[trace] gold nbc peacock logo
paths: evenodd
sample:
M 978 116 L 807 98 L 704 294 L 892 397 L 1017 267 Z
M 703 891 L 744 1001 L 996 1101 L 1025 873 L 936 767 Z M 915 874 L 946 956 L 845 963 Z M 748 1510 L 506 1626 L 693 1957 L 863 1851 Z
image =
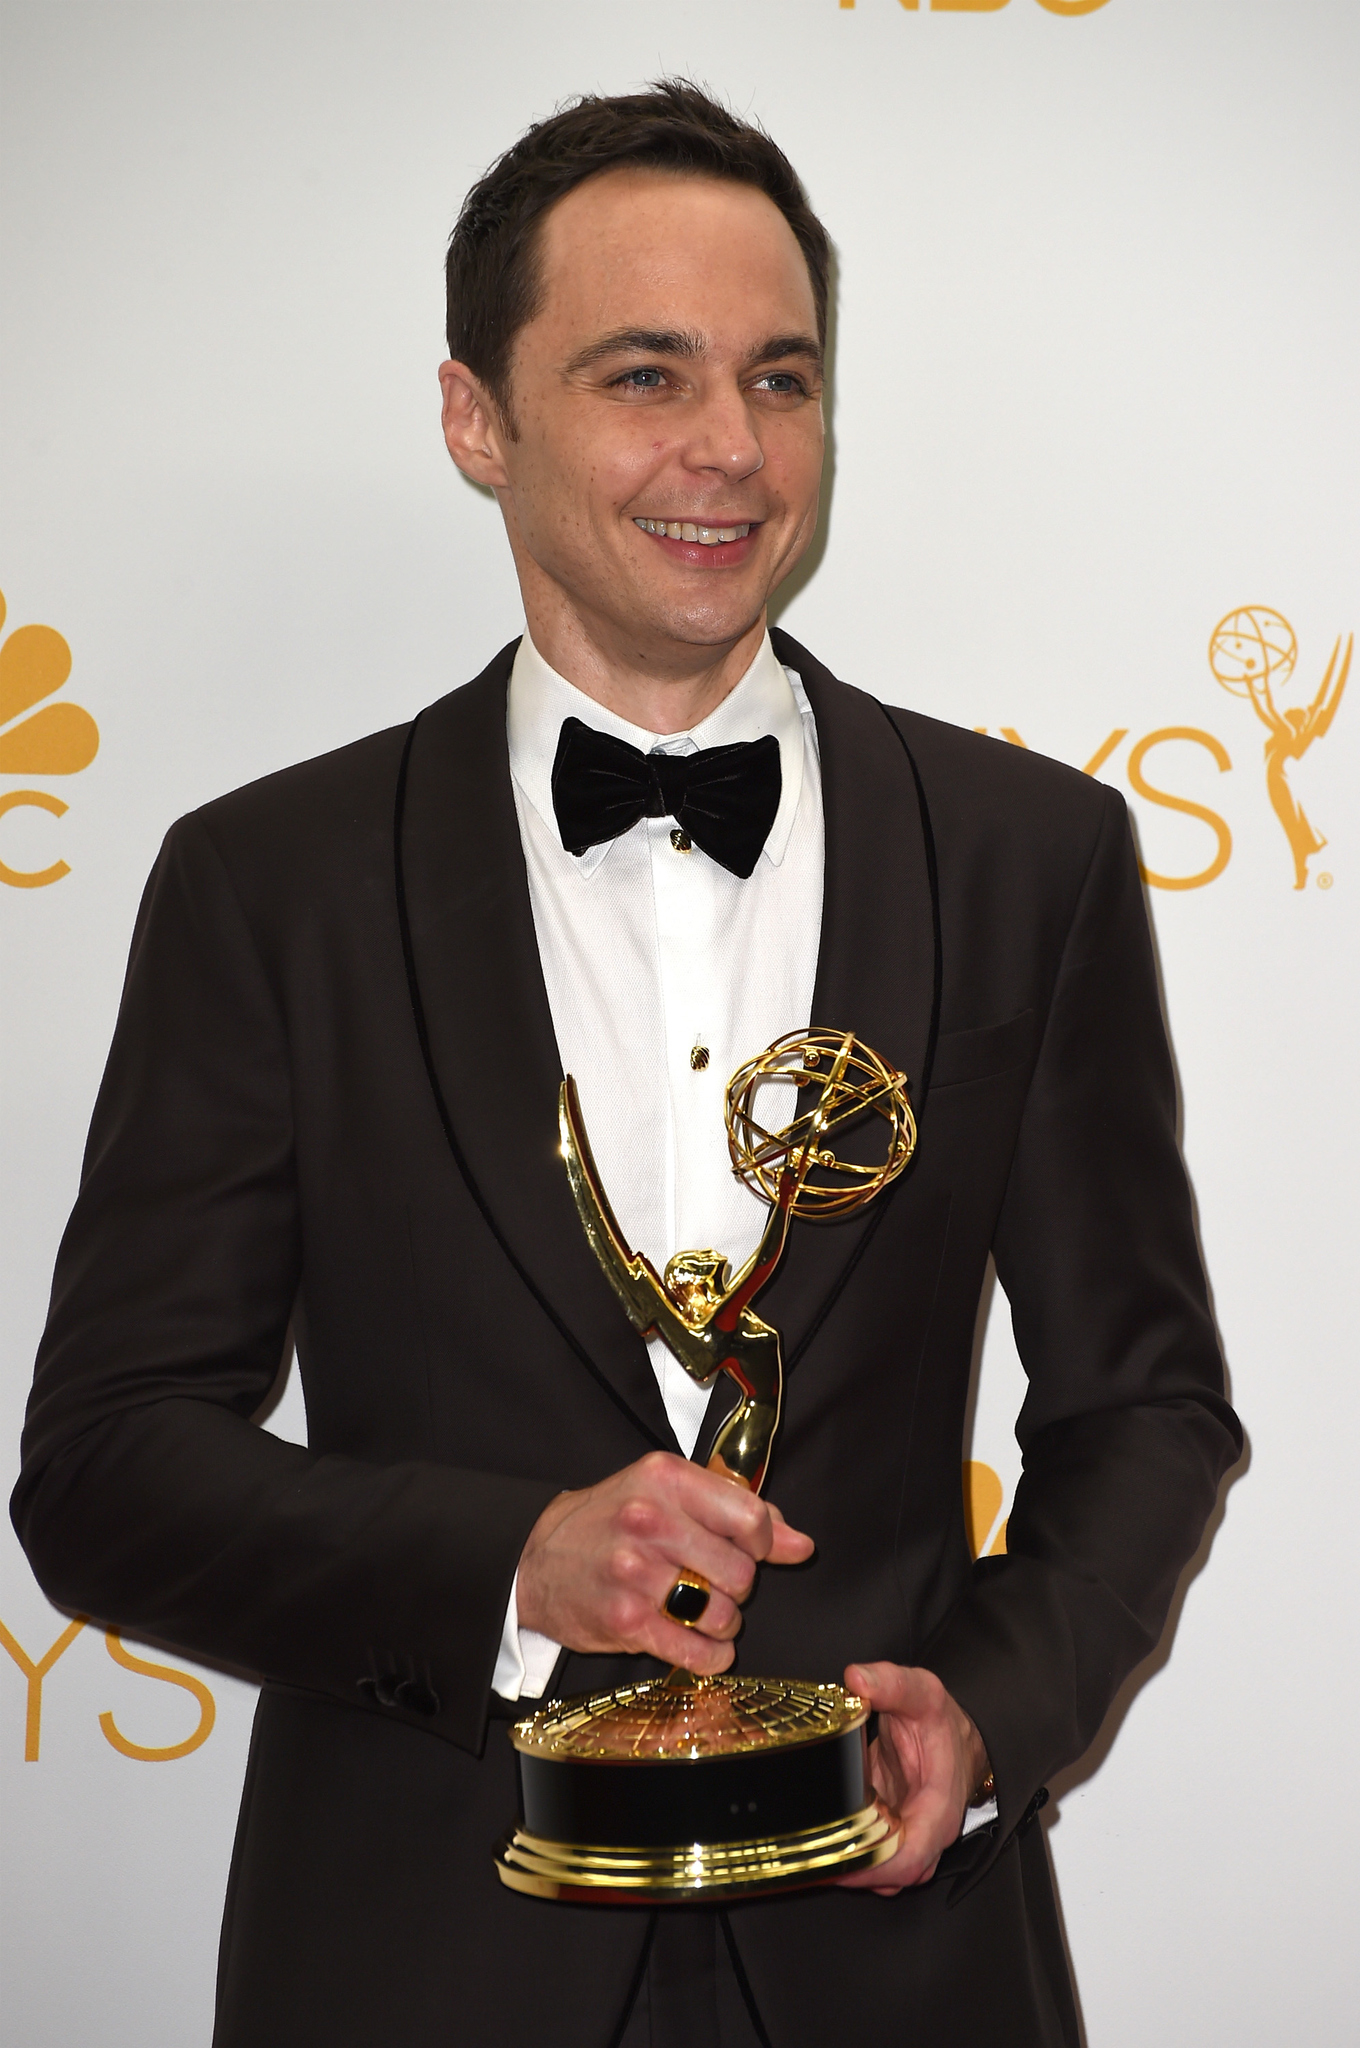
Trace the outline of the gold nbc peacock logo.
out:
M 0 644 L 0 776 L 63 776 L 80 772 L 93 761 L 100 745 L 96 720 L 82 707 L 68 701 L 45 703 L 64 687 L 72 668 L 71 650 L 63 635 L 47 625 L 31 624 L 14 629 Z M 0 857 L 0 882 L 19 888 L 45 887 L 71 871 L 64 859 L 37 870 L 13 868 Z M 60 818 L 69 807 L 60 799 L 42 790 L 19 788 L 0 793 L 0 816 L 17 808 L 38 808 Z M 0 592 L 0 630 L 8 614 L 4 597 Z
M 976 1559 L 984 1554 L 994 1556 L 1006 1554 L 1009 1516 L 1003 1516 L 1004 1488 L 999 1474 L 988 1463 L 969 1459 L 962 1467 L 965 1529 L 971 1555 Z

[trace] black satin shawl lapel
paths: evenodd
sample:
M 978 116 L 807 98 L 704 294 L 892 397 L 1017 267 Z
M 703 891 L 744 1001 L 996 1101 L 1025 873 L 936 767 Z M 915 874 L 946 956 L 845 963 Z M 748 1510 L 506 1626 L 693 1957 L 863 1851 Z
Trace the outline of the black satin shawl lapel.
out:
M 849 1030 L 908 1075 L 913 1105 L 920 1110 L 933 1043 L 938 997 L 938 910 L 933 841 L 911 758 L 881 703 L 839 681 L 789 636 L 776 628 L 771 638 L 778 658 L 801 676 L 817 723 L 825 826 L 824 899 L 812 1022 L 817 1027 Z M 759 1307 L 783 1331 L 786 1366 L 793 1369 L 838 1294 L 894 1191 L 843 1223 L 795 1224 L 785 1262 Z
M 397 877 L 413 1003 L 436 1100 L 458 1168 L 509 1260 L 574 1352 L 655 1446 L 677 1448 L 644 1345 L 626 1321 L 591 1254 L 575 1210 L 558 1147 L 557 1102 L 561 1066 L 539 955 L 508 762 L 506 691 L 517 643 L 510 644 L 476 680 L 424 711 L 409 743 L 398 807 Z

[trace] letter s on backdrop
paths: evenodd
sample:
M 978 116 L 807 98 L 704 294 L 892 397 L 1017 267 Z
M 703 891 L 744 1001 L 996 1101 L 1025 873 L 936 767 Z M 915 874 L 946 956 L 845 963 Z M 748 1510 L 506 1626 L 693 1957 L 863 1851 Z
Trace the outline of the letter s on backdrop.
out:
M 1206 868 L 1189 876 L 1166 877 L 1139 866 L 1146 884 L 1165 889 L 1182 890 L 1204 886 L 1216 879 L 1227 866 L 1232 850 L 1232 836 L 1225 819 L 1204 806 L 1150 786 L 1143 773 L 1143 760 L 1152 747 L 1170 740 L 1184 740 L 1204 747 L 1213 757 L 1221 773 L 1231 769 L 1232 764 L 1225 748 L 1213 735 L 1197 728 L 1177 726 L 1158 729 L 1146 735 L 1130 751 L 1127 768 L 1130 784 L 1136 793 L 1159 806 L 1187 814 L 1205 822 L 1215 833 L 1218 843 L 1216 855 Z
M 215 1701 L 207 1686 L 189 1674 L 141 1658 L 128 1651 L 116 1632 L 110 1631 L 104 1636 L 108 1653 L 115 1662 L 129 1671 L 178 1686 L 191 1693 L 198 1702 L 200 1713 L 198 1725 L 187 1739 L 177 1744 L 149 1747 L 130 1742 L 118 1729 L 111 1712 L 107 1711 L 99 1715 L 99 1725 L 107 1741 L 121 1754 L 139 1761 L 171 1761 L 188 1755 L 206 1742 L 215 1724 Z

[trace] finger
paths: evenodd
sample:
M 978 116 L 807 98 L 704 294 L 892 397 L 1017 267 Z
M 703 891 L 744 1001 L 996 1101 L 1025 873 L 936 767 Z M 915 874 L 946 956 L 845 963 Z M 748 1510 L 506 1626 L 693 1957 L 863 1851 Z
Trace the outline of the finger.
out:
M 640 1472 L 644 1483 L 631 1489 L 614 1512 L 611 1536 L 615 1575 L 644 1591 L 653 1605 L 660 1605 L 681 1570 L 697 1572 L 738 1602 L 749 1594 L 756 1564 L 749 1548 L 711 1526 L 716 1514 L 704 1519 L 704 1510 L 714 1505 L 707 1492 L 679 1478 L 674 1470 L 682 1461 L 669 1459 L 669 1471 L 657 1459 L 657 1472 Z M 736 1497 L 736 1508 L 747 1523 L 765 1515 L 764 1507 L 727 1482 L 708 1479 L 708 1487 L 716 1487 L 720 1495 Z M 730 1523 L 730 1502 L 721 1499 L 717 1504 Z M 667 1573 L 664 1586 L 658 1583 L 658 1573 Z
M 676 1621 L 691 1634 L 700 1633 L 718 1640 L 728 1641 L 734 1639 L 742 1627 L 742 1616 L 739 1606 L 725 1595 L 709 1587 L 694 1588 L 695 1575 L 687 1570 L 676 1581 L 659 1604 L 661 1612 L 668 1618 Z M 679 1589 L 685 1596 L 684 1602 L 674 1599 Z M 690 1602 L 695 1602 L 699 1610 L 696 1615 Z
M 678 1518 L 657 1542 L 657 1550 L 661 1568 L 669 1574 L 665 1591 L 669 1591 L 679 1571 L 694 1572 L 706 1578 L 716 1594 L 720 1592 L 739 1605 L 748 1598 L 754 1583 L 757 1567 L 750 1555 L 738 1546 L 716 1537 L 701 1525 L 687 1518 Z M 705 1613 L 702 1624 L 707 1628 L 708 1618 Z
M 737 1582 L 739 1596 L 744 1597 L 755 1567 L 730 1545 L 720 1550 L 691 1523 L 665 1542 L 631 1542 L 614 1547 L 607 1565 L 606 1621 L 621 1648 L 648 1647 L 641 1638 L 659 1615 L 690 1637 L 697 1632 L 725 1640 L 735 1637 L 741 1626 L 739 1603 L 717 1580 L 720 1566 Z M 668 1613 L 666 1604 L 682 1573 L 700 1576 L 709 1582 L 708 1602 L 697 1619 L 690 1627 Z M 703 1554 L 706 1546 L 718 1553 L 711 1557 Z
M 747 1598 L 756 1568 L 741 1550 L 717 1542 L 692 1522 L 678 1522 L 659 1537 L 614 1544 L 605 1570 L 611 1621 L 621 1642 L 630 1642 L 655 1614 L 665 1614 L 689 1635 L 694 1628 L 727 1641 L 741 1628 L 740 1600 Z M 679 1579 L 686 1574 L 709 1580 L 709 1603 L 688 1628 L 665 1609 Z
M 772 1522 L 771 1545 L 765 1561 L 773 1564 L 782 1565 L 802 1562 L 812 1555 L 816 1547 L 815 1541 L 810 1535 L 792 1528 L 780 1518 Z
M 629 1646 L 666 1664 L 689 1670 L 701 1675 L 715 1675 L 727 1669 L 733 1661 L 734 1649 L 730 1639 L 719 1639 L 698 1628 L 685 1628 L 659 1613 L 643 1627 L 635 1644 Z
M 864 1698 L 875 1708 L 891 1706 L 889 1695 L 894 1689 L 891 1682 L 896 1666 L 868 1663 L 856 1663 L 847 1667 L 843 1678 L 846 1688 Z
M 757 1562 L 769 1557 L 775 1544 L 793 1544 L 788 1561 L 810 1554 L 813 1539 L 789 1528 L 782 1515 L 749 1490 L 690 1463 L 683 1476 L 675 1475 L 679 1503 L 691 1517 L 716 1535 L 735 1543 Z
M 876 1711 L 918 1715 L 926 1709 L 932 1675 L 919 1670 L 890 1663 L 858 1663 L 847 1666 L 844 1681 L 847 1689 L 865 1698 Z
M 701 1627 L 685 1627 L 664 1612 L 665 1595 L 673 1581 L 648 1583 L 650 1573 L 635 1560 L 624 1575 L 629 1583 L 621 1583 L 616 1571 L 613 1586 L 601 1601 L 593 1627 L 587 1624 L 588 1649 L 650 1655 L 662 1662 L 708 1673 L 725 1669 L 732 1659 L 731 1639 L 740 1627 L 740 1613 L 723 1595 L 712 1595 L 710 1604 L 718 1607 L 712 1623 Z
M 891 1739 L 885 1741 L 881 1722 L 879 1735 L 870 1746 L 869 1755 L 872 1786 L 879 1799 L 895 1814 L 902 1811 L 912 1791 L 911 1782 L 895 1743 Z
M 685 1627 L 685 1634 L 690 1638 L 700 1635 L 724 1642 L 731 1642 L 741 1630 L 743 1622 L 740 1606 L 724 1594 L 714 1590 L 710 1592 L 708 1604 L 697 1621 Z
M 771 1524 L 771 1546 L 766 1561 L 779 1564 L 802 1562 L 815 1551 L 815 1541 L 810 1535 L 795 1529 L 788 1523 L 779 1507 L 774 1502 L 766 1502 Z
M 898 1848 L 893 1858 L 874 1873 L 880 1885 L 907 1887 L 926 1883 L 933 1876 L 943 1852 L 957 1836 L 957 1827 L 952 1818 L 937 1813 L 916 1813 L 909 1810 L 903 1817 L 903 1826 Z
M 907 1818 L 904 1824 L 897 1849 L 888 1861 L 873 1868 L 852 1873 L 840 1881 L 845 1888 L 868 1889 L 885 1896 L 893 1896 L 902 1889 L 924 1884 L 934 1875 L 941 1855 L 949 1843 L 938 1839 L 939 1827 Z
M 757 1554 L 738 1543 L 716 1535 L 704 1525 L 687 1516 L 667 1529 L 659 1544 L 666 1556 L 680 1568 L 698 1571 L 739 1603 L 748 1598 L 754 1584 L 758 1561 Z M 774 1540 L 763 1561 L 776 1564 L 801 1562 L 814 1549 L 811 1539 L 781 1523 L 773 1525 Z

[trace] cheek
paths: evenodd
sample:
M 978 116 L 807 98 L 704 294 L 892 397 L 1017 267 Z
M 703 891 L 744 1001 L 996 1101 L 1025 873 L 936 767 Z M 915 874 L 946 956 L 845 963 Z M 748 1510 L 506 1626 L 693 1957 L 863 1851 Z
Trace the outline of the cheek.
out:
M 527 538 L 545 540 L 552 534 L 563 535 L 579 528 L 592 488 L 592 465 L 588 451 L 548 436 L 531 437 L 527 420 L 522 431 L 520 454 L 514 485 L 521 526 Z
M 526 409 L 522 415 L 516 490 L 526 539 L 536 533 L 545 543 L 551 532 L 561 541 L 593 531 L 600 540 L 617 529 L 620 519 L 666 473 L 676 456 L 671 440 L 657 433 L 654 422 L 596 416 L 564 430 L 561 422 Z
M 790 422 L 790 430 L 766 446 L 766 461 L 771 481 L 777 483 L 791 513 L 797 514 L 815 505 L 819 489 L 824 457 L 824 437 L 819 424 L 795 427 Z
M 651 482 L 664 473 L 675 457 L 673 444 L 650 428 L 642 429 L 640 423 L 638 430 L 596 443 L 594 460 L 594 479 L 597 493 L 602 501 L 607 499 L 620 507 L 628 503 Z

